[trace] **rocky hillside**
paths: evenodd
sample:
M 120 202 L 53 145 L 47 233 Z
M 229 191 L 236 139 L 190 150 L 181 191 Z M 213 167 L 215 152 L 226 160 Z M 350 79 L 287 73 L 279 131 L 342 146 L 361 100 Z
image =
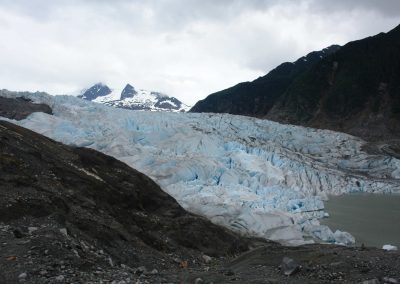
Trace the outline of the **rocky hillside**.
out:
M 128 84 L 121 90 L 115 89 L 111 89 L 106 85 L 102 83 L 98 83 L 93 86 L 83 91 L 83 93 L 77 96 L 83 99 L 100 103 L 119 108 L 135 110 L 164 111 L 179 112 L 183 112 L 189 109 L 189 107 L 176 98 L 167 96 L 167 95 L 157 92 L 144 90 L 137 90 L 132 85 Z
M 191 111 L 198 112 L 227 112 L 260 117 L 287 123 L 335 130 L 345 132 L 371 140 L 387 139 L 400 137 L 400 71 L 400 25 L 391 31 L 349 43 L 325 57 L 315 61 L 295 74 L 292 78 L 278 88 L 273 90 L 259 87 L 260 80 L 270 80 L 278 70 L 283 70 L 284 64 L 272 71 L 267 75 L 253 82 L 240 84 L 230 89 L 211 95 L 203 101 L 195 105 Z M 211 109 L 208 105 L 215 105 Z M 289 67 L 287 74 L 291 72 Z
M 196 103 L 190 111 L 193 112 L 204 112 L 225 113 L 245 115 L 259 117 L 263 117 L 273 106 L 276 102 L 298 76 L 310 68 L 314 64 L 323 58 L 340 49 L 339 45 L 334 45 L 319 51 L 312 52 L 294 62 L 287 62 L 283 63 L 271 71 L 266 75 L 251 82 L 240 83 L 230 88 L 211 94 L 207 98 Z
M 21 97 L 14 99 L 6 98 L 0 96 L 0 117 L 5 117 L 18 120 L 23 119 L 33 112 L 42 112 L 52 114 L 52 110 L 48 105 L 44 104 L 34 104 L 28 99 Z M 0 90 L 0 95 L 8 91 L 4 90 Z
M 400 25 L 388 33 L 383 33 L 361 40 L 348 43 L 337 52 L 314 65 L 311 69 L 304 73 L 289 87 L 270 112 L 266 113 L 266 118 L 284 122 L 331 129 L 345 132 L 371 140 L 400 137 Z

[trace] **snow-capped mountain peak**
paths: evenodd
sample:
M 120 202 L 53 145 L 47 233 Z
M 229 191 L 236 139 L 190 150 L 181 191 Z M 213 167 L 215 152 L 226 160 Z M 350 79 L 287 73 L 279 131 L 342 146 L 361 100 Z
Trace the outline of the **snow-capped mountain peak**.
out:
M 120 99 L 123 100 L 127 98 L 132 98 L 136 93 L 137 95 L 137 92 L 133 86 L 129 84 L 127 84 L 123 90 L 122 90 Z
M 99 97 L 109 95 L 112 91 L 108 86 L 100 82 L 101 83 L 96 83 L 96 84 L 89 88 L 84 90 L 81 95 L 77 96 L 79 97 L 88 100 L 92 101 Z
M 119 108 L 138 110 L 183 112 L 188 110 L 191 106 L 186 105 L 176 98 L 162 93 L 140 89 L 136 89 L 131 84 L 127 84 L 122 90 L 118 89 L 111 89 L 106 85 L 102 83 L 98 83 L 93 86 L 83 91 L 78 97 L 87 100 Z

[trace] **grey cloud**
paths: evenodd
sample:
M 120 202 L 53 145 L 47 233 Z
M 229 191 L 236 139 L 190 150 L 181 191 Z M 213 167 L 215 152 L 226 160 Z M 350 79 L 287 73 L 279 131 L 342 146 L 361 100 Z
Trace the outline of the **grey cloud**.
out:
M 188 0 L 150 0 L 146 1 L 138 0 L 61 0 L 56 1 L 46 0 L 25 1 L 5 0 L 0 0 L 0 6 L 7 9 L 14 10 L 41 21 L 51 20 L 53 15 L 57 15 L 66 8 L 71 9 L 73 8 L 91 10 L 100 17 L 108 17 L 115 22 L 124 22 L 128 24 L 138 18 L 142 20 L 142 24 L 146 24 L 143 18 L 144 11 L 149 12 L 155 25 L 153 26 L 162 29 L 175 29 L 184 28 L 187 24 L 197 21 L 224 21 L 229 18 L 233 18 L 238 15 L 250 10 L 264 10 L 283 2 L 289 2 L 289 0 L 278 0 L 274 1 L 262 0 Z
M 243 81 L 255 79 L 284 61 L 292 61 L 313 50 L 321 49 L 334 43 L 343 44 L 350 40 L 360 38 L 393 28 L 400 21 L 399 0 L 348 0 L 188 0 L 0 0 L 0 65 L 0 88 L 36 90 L 44 90 L 53 93 L 62 93 L 81 88 L 98 81 L 103 81 L 115 88 L 130 81 L 140 87 L 162 91 L 178 97 L 188 103 L 193 103 L 210 93 Z M 372 22 L 368 12 L 376 14 Z
M 340 12 L 352 10 L 370 11 L 374 11 L 383 14 L 383 15 L 393 17 L 400 16 L 400 0 L 333 0 L 335 1 L 327 0 L 310 0 L 310 9 L 316 12 L 323 12 L 327 13 L 334 12 Z
M 132 24 L 141 24 L 144 28 L 148 27 L 161 30 L 177 30 L 185 28 L 188 24 L 198 21 L 213 21 L 217 22 L 232 21 L 241 14 L 253 11 L 267 11 L 272 8 L 283 5 L 296 7 L 307 6 L 310 14 L 346 12 L 350 10 L 373 11 L 392 17 L 400 16 L 400 0 L 394 0 L 281 0 L 183 0 L 149 0 L 145 1 L 139 0 L 60 0 L 56 1 L 46 0 L 25 1 L 5 0 L 0 0 L 0 5 L 9 9 L 15 10 L 41 21 L 51 20 L 53 15 L 57 15 L 66 8 L 70 10 L 86 9 L 96 14 L 99 19 L 103 18 L 127 25 Z M 144 15 L 144 11 L 148 12 L 148 15 Z
M 201 0 L 149 0 L 145 1 L 139 0 L 62 0 L 55 1 L 47 0 L 24 1 L 19 0 L 0 0 L 0 6 L 7 7 L 13 9 L 18 9 L 32 16 L 45 18 L 54 10 L 67 6 L 74 7 L 84 6 L 96 9 L 102 8 L 119 11 L 118 13 L 123 14 L 124 10 L 117 9 L 122 7 L 135 6 L 145 7 L 154 11 L 157 16 L 162 19 L 174 21 L 188 21 L 202 19 L 223 19 L 248 10 L 267 10 L 272 7 L 283 4 L 288 5 L 300 6 L 305 3 L 312 9 L 320 9 L 324 11 L 340 11 L 347 9 L 375 10 L 388 15 L 400 15 L 400 1 L 396 0 L 294 0 Z

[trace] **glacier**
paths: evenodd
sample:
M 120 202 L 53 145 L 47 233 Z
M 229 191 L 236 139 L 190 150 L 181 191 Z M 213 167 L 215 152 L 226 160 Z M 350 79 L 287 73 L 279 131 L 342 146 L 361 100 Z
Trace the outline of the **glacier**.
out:
M 339 231 L 333 232 L 326 226 L 320 224 L 319 219 L 328 216 L 324 209 L 324 202 L 329 196 L 353 192 L 400 193 L 400 160 L 389 156 L 368 154 L 362 150 L 363 140 L 343 133 L 281 124 L 265 120 L 228 114 L 143 112 L 113 108 L 69 96 L 53 96 L 37 93 L 24 96 L 35 102 L 48 104 L 53 110 L 53 115 L 34 113 L 24 120 L 12 122 L 35 131 L 65 144 L 92 148 L 114 157 L 153 178 L 162 189 L 171 195 L 187 210 L 206 217 L 215 223 L 246 235 L 262 237 L 290 245 L 296 245 L 318 241 L 345 244 L 354 244 L 354 238 L 348 233 Z M 7 96 L 12 97 L 17 95 L 8 92 Z M 88 168 L 88 175 L 94 174 Z

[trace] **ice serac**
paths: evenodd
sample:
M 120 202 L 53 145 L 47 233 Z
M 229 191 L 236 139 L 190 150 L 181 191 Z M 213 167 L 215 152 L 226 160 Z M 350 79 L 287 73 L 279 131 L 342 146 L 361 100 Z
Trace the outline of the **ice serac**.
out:
M 324 201 L 329 194 L 339 194 L 353 192 L 400 192 L 400 183 L 399 179 L 400 161 L 396 158 L 380 155 L 370 155 L 362 150 L 363 140 L 341 133 L 281 124 L 254 118 L 223 114 L 156 112 L 136 112 L 108 107 L 69 96 L 32 95 L 27 97 L 38 103 L 46 103 L 53 109 L 53 116 L 41 113 L 35 113 L 17 123 L 66 144 L 93 148 L 115 157 L 154 179 L 164 190 L 177 199 L 184 208 L 207 217 L 214 222 L 243 233 L 272 239 L 288 244 L 299 244 L 317 239 L 327 242 L 348 244 L 355 241 L 348 233 L 338 231 L 334 232 L 319 223 L 319 219 L 324 217 Z

